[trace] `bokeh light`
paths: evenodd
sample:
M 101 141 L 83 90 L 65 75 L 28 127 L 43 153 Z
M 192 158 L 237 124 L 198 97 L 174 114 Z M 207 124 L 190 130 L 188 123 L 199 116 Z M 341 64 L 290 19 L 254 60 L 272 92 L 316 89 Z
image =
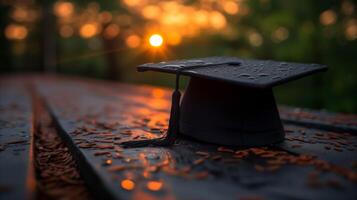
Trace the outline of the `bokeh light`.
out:
M 161 10 L 160 9 L 158 6 L 151 5 L 144 7 L 144 9 L 142 10 L 142 14 L 145 18 L 150 19 L 154 19 L 159 17 L 160 15 Z
M 353 55 L 356 50 L 357 32 L 356 1 L 349 0 L 316 2 L 312 1 L 306 4 L 294 3 L 287 4 L 284 0 L 259 0 L 255 1 L 243 0 L 199 0 L 195 1 L 175 0 L 133 0 L 99 1 L 59 0 L 52 1 L 45 5 L 37 1 L 16 1 L 6 0 L 6 5 L 3 10 L 4 19 L 2 33 L 7 41 L 2 43 L 7 64 L 9 70 L 24 68 L 34 69 L 41 65 L 40 60 L 47 54 L 42 54 L 45 42 L 53 43 L 55 49 L 53 58 L 63 72 L 77 73 L 99 77 L 110 77 L 114 79 L 169 85 L 159 74 L 157 80 L 143 75 L 139 77 L 132 74 L 132 67 L 142 62 L 152 62 L 189 57 L 202 57 L 210 55 L 267 58 L 273 59 L 321 63 L 332 66 L 339 71 L 340 77 L 346 71 L 342 66 L 355 66 Z M 330 102 L 323 107 L 343 109 L 348 112 L 357 109 L 357 103 L 345 99 L 340 105 L 337 100 L 323 99 L 319 97 L 319 102 Z M 331 76 L 327 84 L 338 84 L 341 89 L 341 96 L 353 88 L 354 77 L 344 79 Z M 78 59 L 79 71 L 72 71 L 73 59 Z M 33 56 L 38 63 L 28 66 L 27 58 Z M 24 56 L 20 62 L 11 62 L 18 55 Z M 44 34 L 52 34 L 57 37 L 47 40 Z M 74 54 L 86 55 L 68 59 Z M 150 38 L 153 34 L 159 34 L 160 36 Z M 87 55 L 87 51 L 96 51 Z M 333 58 L 325 56 L 334 54 Z M 353 76 L 349 72 L 346 77 Z M 62 59 L 66 61 L 56 62 Z
M 130 48 L 135 48 L 139 47 L 141 42 L 141 38 L 137 35 L 135 34 L 131 34 L 133 35 L 129 35 L 126 39 L 125 41 L 127 46 Z
M 59 1 L 54 4 L 54 13 L 59 17 L 69 17 L 73 14 L 74 10 L 74 6 L 73 3 L 69 2 Z
M 79 31 L 81 37 L 86 38 L 90 38 L 96 35 L 99 30 L 98 29 L 98 25 L 95 23 L 87 23 L 83 25 L 82 25 L 80 29 L 80 33 Z
M 213 28 L 216 29 L 221 29 L 225 27 L 227 22 L 226 21 L 226 17 L 225 19 L 224 15 L 217 11 L 214 11 L 210 13 L 210 22 Z
M 337 19 L 336 13 L 332 10 L 325 10 L 327 11 L 322 12 L 320 16 L 320 23 L 327 26 L 327 25 L 331 25 L 335 23 L 336 21 L 336 17 Z
M 260 34 L 256 32 L 253 32 L 249 34 L 248 38 L 251 45 L 255 47 L 261 46 L 263 43 L 263 39 L 261 35 L 262 34 Z
M 237 14 L 239 10 L 239 7 L 237 3 L 233 1 L 224 1 L 223 4 L 223 8 L 225 12 L 231 15 Z
M 107 11 L 105 11 L 99 14 L 99 21 L 101 21 L 103 23 L 109 23 L 112 19 L 113 17 L 111 13 Z
M 15 8 L 12 14 L 12 18 L 13 18 L 17 21 L 19 22 L 26 21 L 26 20 L 28 16 L 28 11 L 25 7 L 19 6 Z
M 357 39 L 357 20 L 349 20 L 347 23 L 345 31 L 345 35 L 348 40 L 353 40 Z
M 289 37 L 289 33 L 288 29 L 287 29 L 284 27 L 278 27 L 272 34 L 272 40 L 275 42 L 280 42 L 285 40 Z
M 9 24 L 5 29 L 5 34 L 6 38 L 13 40 L 22 40 L 26 38 L 28 34 L 28 31 L 26 27 L 22 25 L 13 24 Z
M 104 38 L 107 39 L 112 39 L 119 35 L 120 30 L 119 26 L 116 24 L 111 24 L 109 25 L 105 28 L 105 29 L 103 33 Z
M 137 6 L 141 4 L 141 1 L 145 1 L 143 0 L 123 0 L 124 4 L 126 4 L 128 6 Z
M 68 38 L 72 36 L 74 32 L 73 28 L 72 27 L 68 25 L 65 25 L 60 28 L 60 33 L 61 37 L 66 38 Z

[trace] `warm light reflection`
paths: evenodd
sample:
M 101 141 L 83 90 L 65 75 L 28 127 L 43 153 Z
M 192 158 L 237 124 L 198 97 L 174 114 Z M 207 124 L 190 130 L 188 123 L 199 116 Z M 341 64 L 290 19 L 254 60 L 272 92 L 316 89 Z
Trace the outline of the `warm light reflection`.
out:
M 10 24 L 5 29 L 5 34 L 6 38 L 16 40 L 22 40 L 26 38 L 28 34 L 28 31 L 26 27 L 22 25 Z
M 163 184 L 162 182 L 158 181 L 149 181 L 147 184 L 147 188 L 152 191 L 158 191 L 162 188 Z
M 154 47 L 158 47 L 162 45 L 164 40 L 163 41 L 163 37 L 159 34 L 154 34 L 150 36 L 149 41 L 150 45 Z
M 163 90 L 161 89 L 153 89 L 152 92 L 152 96 L 155 98 L 163 98 L 165 94 Z
M 107 165 L 111 165 L 112 164 L 112 160 L 110 159 L 106 159 L 108 160 L 105 160 L 104 164 Z
M 133 34 L 127 37 L 125 43 L 126 41 L 126 45 L 130 48 L 136 48 L 140 45 L 141 41 L 140 37 L 137 35 Z
M 132 180 L 128 179 L 125 179 L 121 181 L 121 187 L 126 190 L 133 190 L 135 188 L 135 184 Z

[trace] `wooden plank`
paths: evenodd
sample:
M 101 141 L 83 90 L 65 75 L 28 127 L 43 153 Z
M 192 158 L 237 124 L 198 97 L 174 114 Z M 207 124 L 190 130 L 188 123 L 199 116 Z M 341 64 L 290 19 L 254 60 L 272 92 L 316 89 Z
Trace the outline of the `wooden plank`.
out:
M 9 79 L 0 81 L 0 162 L 0 199 L 32 199 L 34 192 L 35 184 L 32 155 L 32 115 L 31 98 L 23 84 L 18 82 L 18 80 Z
M 288 140 L 282 145 L 264 148 L 253 148 L 239 151 L 215 146 L 185 139 L 181 139 L 177 144 L 169 148 L 143 148 L 121 149 L 120 143 L 128 140 L 159 137 L 167 126 L 170 91 L 152 87 L 146 87 L 94 82 L 57 79 L 37 80 L 37 92 L 44 97 L 61 133 L 61 135 L 69 145 L 89 186 L 100 198 L 124 199 L 149 197 L 155 199 L 161 198 L 194 199 L 234 199 L 248 197 L 260 197 L 276 199 L 294 198 L 299 199 L 356 199 L 357 193 L 355 189 L 356 173 L 346 162 L 345 158 L 334 162 L 335 158 L 344 155 L 347 151 L 339 152 L 338 156 L 327 154 L 323 158 L 320 154 L 320 148 L 313 149 L 317 157 L 309 157 L 304 150 L 301 155 L 291 146 L 295 145 L 296 140 Z M 304 127 L 296 126 L 287 126 L 289 137 L 294 137 Z M 308 129 L 305 134 L 312 134 L 316 131 Z M 309 143 L 305 146 L 313 146 L 317 143 Z M 355 141 L 356 137 L 351 135 L 352 140 Z M 284 148 L 293 153 L 287 153 Z M 305 151 L 311 152 L 308 147 Z M 279 164 L 275 162 L 284 162 Z
M 284 125 L 286 134 L 285 141 L 277 145 L 278 146 L 288 151 L 293 152 L 297 154 L 306 154 L 315 155 L 319 158 L 338 165 L 347 166 L 351 167 L 356 164 L 357 158 L 357 137 L 350 133 L 344 133 L 332 132 L 318 129 L 314 129 L 301 126 L 293 125 Z
M 357 115 L 351 114 L 343 114 L 333 113 L 321 110 L 321 111 L 316 110 L 296 108 L 285 106 L 279 106 L 279 110 L 281 118 L 284 122 L 294 124 L 306 126 L 314 128 L 322 129 L 330 131 L 342 132 L 346 132 L 350 133 L 357 134 Z

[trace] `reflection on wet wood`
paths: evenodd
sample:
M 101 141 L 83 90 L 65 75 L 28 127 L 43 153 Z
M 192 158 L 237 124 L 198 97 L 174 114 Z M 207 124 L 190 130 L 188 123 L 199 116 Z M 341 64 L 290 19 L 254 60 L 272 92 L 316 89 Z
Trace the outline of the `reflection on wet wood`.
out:
M 158 97 L 155 92 L 158 88 L 128 86 L 117 84 L 95 84 L 73 80 L 62 82 L 53 82 L 48 79 L 45 83 L 40 81 L 37 86 L 38 92 L 46 98 L 48 106 L 62 131 L 63 136 L 76 152 L 82 168 L 92 170 L 90 179 L 100 180 L 103 184 L 99 190 L 104 191 L 112 198 L 141 198 L 145 197 L 160 198 L 185 198 L 189 197 L 201 199 L 234 199 L 254 197 L 265 198 L 320 198 L 333 199 L 343 197 L 348 200 L 356 197 L 355 187 L 356 181 L 355 160 L 356 137 L 348 133 L 335 133 L 322 130 L 306 128 L 302 126 L 285 125 L 287 139 L 284 143 L 274 146 L 245 149 L 210 145 L 184 139 L 180 139 L 172 148 L 140 148 L 122 149 L 119 143 L 126 141 L 160 137 L 165 131 L 168 120 L 169 102 L 170 91 L 162 90 L 162 95 Z M 160 182 L 160 189 L 156 190 L 149 186 L 152 181 Z M 326 153 L 326 145 L 332 149 L 332 153 Z
M 93 194 L 100 199 L 264 199 L 357 199 L 356 185 L 357 179 L 356 166 L 357 136 L 348 131 L 343 131 L 344 121 L 340 120 L 333 125 L 333 129 L 305 126 L 305 123 L 285 124 L 286 140 L 282 143 L 269 146 L 244 149 L 202 143 L 181 137 L 172 147 L 166 148 L 161 147 L 133 148 L 123 148 L 119 145 L 125 141 L 147 139 L 161 137 L 166 131 L 169 115 L 171 91 L 155 87 L 128 85 L 108 82 L 70 78 L 38 77 L 29 77 L 25 80 L 34 84 L 34 91 L 43 98 L 60 135 L 67 145 L 79 168 L 80 173 Z M 13 138 L 5 142 L 1 141 L 0 157 L 13 146 L 29 145 L 26 138 Z M 316 115 L 313 111 L 308 119 L 327 124 L 335 115 L 330 113 L 328 121 L 321 115 Z M 281 110 L 282 117 L 291 117 L 291 110 Z M 349 116 L 348 127 L 356 128 L 353 117 Z M 16 128 L 12 123 L 2 123 L 8 130 Z M 298 114 L 297 122 L 308 114 Z M 1 187 L 0 196 L 4 193 L 7 188 Z M 65 157 L 64 162 L 73 163 Z M 74 182 L 71 178 L 63 181 Z M 343 119 L 340 114 L 337 119 Z
M 32 140 L 32 120 L 31 97 L 27 89 L 24 84 L 13 80 L 0 80 L 0 199 L 24 199 L 33 197 L 35 184 L 33 173 L 33 164 L 31 140 Z

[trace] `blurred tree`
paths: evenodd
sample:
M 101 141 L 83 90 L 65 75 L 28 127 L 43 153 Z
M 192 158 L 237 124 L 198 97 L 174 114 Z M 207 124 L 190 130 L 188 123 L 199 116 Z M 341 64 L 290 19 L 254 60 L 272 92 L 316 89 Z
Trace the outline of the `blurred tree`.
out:
M 99 78 L 109 78 L 123 81 L 172 86 L 172 78 L 161 74 L 147 73 L 138 75 L 135 70 L 136 64 L 171 59 L 224 55 L 247 58 L 270 59 L 298 62 L 314 62 L 329 65 L 329 71 L 322 75 L 318 75 L 276 88 L 278 101 L 282 103 L 305 107 L 322 108 L 342 112 L 357 112 L 357 93 L 353 91 L 357 86 L 357 61 L 355 57 L 357 50 L 357 31 L 356 2 L 350 0 L 302 1 L 286 0 L 219 0 L 215 1 L 199 0 L 186 1 L 182 0 L 170 1 L 148 0 L 93 1 L 75 0 L 38 1 L 2 0 L 0 25 L 4 34 L 0 34 L 1 46 L 6 51 L 1 51 L 1 71 L 30 70 L 39 70 L 43 64 L 38 60 L 51 51 L 56 51 L 56 59 L 49 57 L 49 61 L 55 62 L 58 73 L 74 74 Z M 41 50 L 41 43 L 55 36 L 56 47 Z M 150 39 L 153 34 L 159 34 L 160 45 L 151 44 Z M 49 32 L 43 35 L 43 23 L 46 30 L 53 30 L 52 25 L 56 30 L 56 34 Z M 56 23 L 49 21 L 51 13 L 56 16 Z M 45 5 L 49 7 L 39 9 Z

